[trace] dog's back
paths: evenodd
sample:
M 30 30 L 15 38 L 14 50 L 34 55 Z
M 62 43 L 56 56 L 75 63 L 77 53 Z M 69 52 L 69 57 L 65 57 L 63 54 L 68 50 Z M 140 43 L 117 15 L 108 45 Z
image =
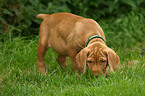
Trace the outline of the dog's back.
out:
M 69 13 L 55 13 L 50 15 L 46 14 L 39 14 L 35 17 L 38 19 L 40 19 L 44 21 L 42 22 L 40 27 L 40 31 L 43 30 L 47 30 L 47 34 L 50 36 L 52 36 L 53 34 L 57 34 L 59 33 L 60 35 L 58 36 L 64 36 L 65 33 L 65 37 L 61 37 L 67 39 L 66 37 L 68 37 L 71 33 L 73 30 L 75 26 L 75 24 L 78 20 L 82 19 L 86 19 L 85 18 Z M 56 31 L 57 33 L 55 33 Z M 46 33 L 45 34 L 46 36 Z M 61 35 L 62 34 L 64 35 Z
M 81 19 L 85 19 L 84 18 L 70 13 L 55 13 L 50 15 L 46 14 L 39 14 L 35 17 L 38 19 L 45 20 L 42 22 L 45 22 L 46 20 L 47 24 L 50 22 L 52 26 L 53 25 L 58 25 L 59 23 L 68 23 L 70 27 L 70 24 L 74 24 L 77 20 Z M 64 25 L 66 24 L 62 24 Z

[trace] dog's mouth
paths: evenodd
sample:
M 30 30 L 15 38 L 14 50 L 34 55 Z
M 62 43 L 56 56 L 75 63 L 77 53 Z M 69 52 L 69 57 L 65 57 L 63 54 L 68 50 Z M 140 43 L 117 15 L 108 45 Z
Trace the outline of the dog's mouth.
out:
M 96 78 L 103 75 L 98 74 L 94 76 L 96 77 Z M 105 75 L 103 76 L 107 78 L 109 77 L 109 74 Z
M 97 71 L 93 72 L 91 68 L 90 69 L 87 63 L 86 66 L 87 64 L 86 68 L 88 68 L 85 70 L 89 70 L 86 72 L 88 73 L 92 76 L 95 76 L 96 78 L 100 76 L 109 77 L 109 76 L 108 72 L 99 71 L 101 72 Z

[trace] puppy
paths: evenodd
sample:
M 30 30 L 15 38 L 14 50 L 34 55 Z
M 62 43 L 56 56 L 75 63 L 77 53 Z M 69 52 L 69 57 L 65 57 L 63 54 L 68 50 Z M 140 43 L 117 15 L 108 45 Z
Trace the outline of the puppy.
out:
M 37 66 L 39 73 L 42 72 L 45 76 L 45 64 L 44 60 L 47 49 L 51 47 L 58 55 L 57 59 L 56 59 L 58 63 L 62 66 L 67 66 L 66 59 L 67 56 L 69 56 L 72 63 L 72 65 L 74 69 L 74 71 L 82 71 L 84 74 L 86 71 L 86 65 L 88 65 L 89 69 L 93 71 L 92 72 L 96 77 L 99 73 L 105 76 L 107 75 L 106 67 L 109 66 L 111 71 L 114 72 L 114 68 L 116 70 L 120 62 L 120 59 L 118 55 L 111 49 L 106 46 L 104 33 L 100 26 L 99 26 L 97 22 L 91 19 L 87 19 L 70 13 L 56 13 L 51 15 L 45 14 L 38 14 L 36 18 L 43 20 L 43 21 L 40 26 L 39 35 L 38 51 L 38 55 Z

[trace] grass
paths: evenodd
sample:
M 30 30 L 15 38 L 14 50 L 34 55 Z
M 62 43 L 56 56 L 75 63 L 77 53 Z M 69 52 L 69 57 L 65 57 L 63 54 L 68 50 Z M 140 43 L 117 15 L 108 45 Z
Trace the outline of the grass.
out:
M 107 95 L 111 96 L 115 95 L 126 96 L 144 96 L 145 92 L 145 55 L 142 59 L 140 56 L 141 50 L 136 48 L 130 49 L 116 49 L 117 54 L 121 57 L 121 62 L 117 72 L 114 74 L 110 73 L 110 77 L 106 78 L 102 76 L 96 78 L 92 76 L 87 73 L 83 75 L 80 76 L 72 71 L 72 66 L 70 61 L 68 58 L 68 69 L 62 68 L 58 65 L 55 59 L 58 55 L 52 50 L 51 49 L 47 52 L 45 60 L 46 64 L 46 76 L 42 76 L 38 74 L 37 69 L 36 63 L 37 59 L 37 48 L 38 38 L 35 39 L 37 40 L 25 40 L 19 37 L 11 40 L 12 41 L 6 40 L 5 42 L 1 43 L 0 54 L 1 55 L 0 62 L 1 69 L 0 72 L 0 95 L 3 96 L 12 96 L 16 95 L 21 96 L 61 96 L 95 96 L 102 96 Z
M 47 51 L 45 59 L 46 67 L 46 76 L 42 76 L 38 74 L 36 60 L 37 62 L 37 49 L 38 37 L 31 39 L 27 40 L 26 38 L 18 37 L 14 38 L 10 36 L 11 37 L 4 37 L 0 35 L 0 76 L 0 96 L 59 96 L 145 96 L 145 56 L 141 57 L 142 49 L 145 48 L 145 29 L 144 20 L 143 16 L 145 15 L 139 14 L 130 13 L 126 16 L 124 16 L 117 19 L 113 19 L 108 21 L 99 21 L 99 23 L 103 29 L 105 33 L 107 41 L 107 45 L 112 47 L 116 52 L 119 56 L 121 60 L 118 70 L 115 74 L 110 73 L 110 76 L 106 78 L 102 76 L 96 77 L 92 76 L 88 73 L 78 76 L 78 74 L 73 72 L 73 69 L 70 61 L 68 58 L 68 68 L 61 68 L 56 61 L 57 54 L 51 49 Z

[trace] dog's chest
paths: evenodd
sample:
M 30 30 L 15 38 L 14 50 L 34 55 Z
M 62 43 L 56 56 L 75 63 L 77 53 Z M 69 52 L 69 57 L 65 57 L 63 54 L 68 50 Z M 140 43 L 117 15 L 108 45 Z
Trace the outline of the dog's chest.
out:
M 60 38 L 55 38 L 54 40 L 50 40 L 50 43 L 53 50 L 57 53 L 61 55 L 67 55 L 67 51 L 66 46 L 67 46 L 65 42 Z

